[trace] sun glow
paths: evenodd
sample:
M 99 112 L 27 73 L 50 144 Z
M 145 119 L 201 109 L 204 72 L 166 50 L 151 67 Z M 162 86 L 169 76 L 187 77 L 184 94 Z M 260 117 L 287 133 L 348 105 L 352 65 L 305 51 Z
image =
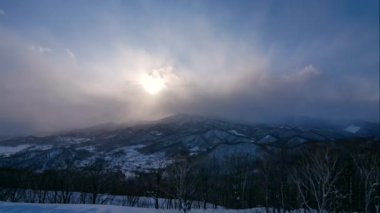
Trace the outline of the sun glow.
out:
M 164 80 L 161 76 L 154 73 L 150 73 L 143 76 L 140 81 L 141 86 L 143 87 L 146 92 L 152 95 L 154 95 L 158 94 L 161 90 L 165 88 L 165 84 Z

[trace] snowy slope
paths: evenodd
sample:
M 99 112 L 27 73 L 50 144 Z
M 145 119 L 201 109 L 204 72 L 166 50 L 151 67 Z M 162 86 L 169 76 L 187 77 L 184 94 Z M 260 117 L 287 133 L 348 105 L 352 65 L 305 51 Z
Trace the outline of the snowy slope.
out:
M 19 212 L 28 213 L 176 213 L 182 211 L 176 210 L 171 210 L 143 208 L 128 207 L 107 205 L 96 205 L 74 204 L 40 204 L 20 203 L 0 202 L 0 213 L 21 213 Z M 233 210 L 221 209 L 191 210 L 190 213 L 262 213 L 266 211 L 262 208 L 256 208 L 252 209 Z M 297 212 L 296 210 L 291 212 Z
M 347 127 L 344 129 L 344 130 L 348 132 L 350 132 L 354 134 L 358 132 L 360 129 L 360 127 L 359 126 L 351 125 Z
M 63 134 L 44 137 L 20 137 L 0 141 L 0 168 L 6 168 L 32 169 L 36 171 L 67 169 L 67 162 L 73 162 L 76 167 L 81 168 L 90 166 L 99 160 L 104 160 L 108 169 L 120 170 L 127 175 L 137 172 L 146 171 L 171 164 L 173 157 L 187 152 L 190 156 L 206 155 L 220 159 L 232 155 L 247 155 L 251 157 L 259 154 L 258 148 L 268 148 L 282 146 L 295 147 L 311 141 L 332 141 L 349 137 L 359 137 L 362 132 L 369 136 L 376 130 L 376 126 L 372 126 L 361 124 L 362 129 L 352 128 L 335 130 L 299 128 L 286 125 L 253 125 L 241 124 L 191 115 L 182 114 L 155 121 L 133 126 L 107 127 L 103 129 L 99 127 L 91 129 L 78 130 Z
M 141 208 L 127 207 L 107 205 L 96 205 L 74 204 L 41 204 L 19 203 L 14 203 L 0 202 L 0 213 L 17 213 L 21 212 L 26 213 L 57 213 L 55 212 L 64 213 L 114 213 L 150 213 L 179 212 L 172 210 L 161 210 Z

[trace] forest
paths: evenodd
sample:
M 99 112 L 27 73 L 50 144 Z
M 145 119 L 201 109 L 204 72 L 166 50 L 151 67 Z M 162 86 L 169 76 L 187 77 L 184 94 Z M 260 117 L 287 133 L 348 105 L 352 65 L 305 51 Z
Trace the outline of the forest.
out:
M 374 212 L 378 211 L 380 200 L 380 143 L 375 140 L 356 139 L 351 141 L 319 142 L 312 142 L 303 144 L 296 147 L 278 146 L 266 149 L 259 157 L 252 157 L 241 155 L 233 155 L 222 160 L 218 159 L 209 160 L 199 156 L 189 156 L 187 152 L 177 156 L 171 165 L 127 176 L 119 171 L 105 168 L 101 159 L 90 167 L 77 169 L 74 165 L 63 170 L 33 171 L 27 169 L 19 170 L 8 168 L 0 168 L 0 200 L 16 202 L 61 203 L 84 203 L 101 204 L 114 197 L 124 197 L 126 201 L 118 205 L 137 206 L 140 198 L 149 197 L 155 199 L 153 208 L 170 209 L 178 209 L 185 212 L 195 208 L 213 208 L 217 206 L 234 209 L 245 209 L 264 206 L 267 212 L 284 212 L 297 209 L 307 212 L 311 210 L 319 212 Z

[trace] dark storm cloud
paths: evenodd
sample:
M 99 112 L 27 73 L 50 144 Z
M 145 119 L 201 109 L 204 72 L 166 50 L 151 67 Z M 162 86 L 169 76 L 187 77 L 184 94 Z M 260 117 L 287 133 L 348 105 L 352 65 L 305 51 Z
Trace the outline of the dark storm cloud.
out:
M 355 119 L 362 119 L 378 122 L 378 112 L 379 102 L 376 85 L 374 82 L 361 79 L 343 79 L 338 83 L 330 80 L 328 74 L 322 72 L 311 66 L 306 67 L 287 76 L 273 76 L 269 74 L 264 76 L 243 76 L 237 85 L 232 89 L 226 93 L 217 91 L 209 92 L 209 88 L 195 88 L 185 97 L 177 97 L 173 94 L 168 95 L 167 99 L 163 99 L 163 108 L 167 108 L 175 112 L 184 112 L 201 113 L 221 117 L 257 122 L 279 121 L 288 116 L 292 116 L 296 115 L 317 117 L 334 121 L 345 121 Z M 219 87 L 223 87 L 222 83 Z

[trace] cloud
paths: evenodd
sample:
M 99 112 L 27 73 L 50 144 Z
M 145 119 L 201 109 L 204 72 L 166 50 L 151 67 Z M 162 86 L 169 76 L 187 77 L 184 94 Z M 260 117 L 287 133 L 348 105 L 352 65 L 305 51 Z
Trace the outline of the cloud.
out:
M 300 80 L 312 78 L 315 78 L 321 75 L 321 71 L 316 68 L 312 65 L 308 65 L 306 66 L 297 72 L 291 74 L 287 76 L 289 80 Z
M 379 95 L 378 90 L 378 82 L 364 77 L 360 78 L 352 75 L 333 75 L 320 64 L 309 61 L 291 66 L 284 66 L 260 48 L 257 41 L 252 39 L 248 42 L 232 37 L 225 36 L 204 18 L 182 18 L 180 25 L 157 22 L 152 28 L 146 29 L 139 36 L 145 39 L 136 45 L 124 34 L 109 38 L 108 42 L 118 47 L 107 49 L 91 40 L 91 35 L 82 39 L 79 45 L 61 44 L 58 38 L 34 38 L 23 37 L 17 32 L 0 29 L 0 63 L 2 67 L 0 71 L 0 120 L 19 125 L 35 133 L 47 133 L 65 129 L 71 129 L 109 122 L 129 122 L 135 120 L 156 119 L 166 115 L 183 112 L 217 116 L 224 118 L 261 122 L 277 120 L 290 115 L 307 115 L 339 120 L 348 119 L 360 119 L 375 120 L 378 116 Z M 154 96 L 148 95 L 143 89 L 139 81 L 142 75 L 157 75 L 165 81 L 165 90 Z M 98 32 L 103 32 L 103 28 L 96 28 Z M 81 55 L 77 58 L 74 52 Z M 117 30 L 122 27 L 116 25 Z
M 30 50 L 40 54 L 44 54 L 52 52 L 52 49 L 48 47 L 46 47 L 39 45 L 33 45 L 35 44 L 29 46 L 31 47 L 29 48 Z
M 228 93 L 211 91 L 206 88 L 193 88 L 189 90 L 186 96 L 178 94 L 171 93 L 160 103 L 164 105 L 160 108 L 176 112 L 186 112 L 206 114 L 221 117 L 249 121 L 264 122 L 280 120 L 288 116 L 303 115 L 318 117 L 338 121 L 353 119 L 364 119 L 376 121 L 377 111 L 379 104 L 379 97 L 371 91 L 376 91 L 375 85 L 366 88 L 358 82 L 341 81 L 339 86 L 335 85 L 335 82 L 331 82 L 326 74 L 313 75 L 300 78 L 298 77 L 303 70 L 299 72 L 295 72 L 281 78 L 275 75 L 269 74 L 258 79 L 256 76 L 243 76 L 239 85 L 235 85 Z
M 0 15 L 6 15 L 5 11 L 1 9 L 0 10 Z
M 74 53 L 68 48 L 66 48 L 65 51 L 69 58 L 70 57 L 72 59 L 76 59 L 76 57 Z
M 92 123 L 100 123 L 108 121 L 116 121 L 115 116 L 123 113 L 119 110 L 127 108 L 125 101 L 120 105 L 120 101 L 117 97 L 100 95 L 96 96 L 87 92 L 82 89 L 85 82 L 78 72 L 81 68 L 72 63 L 64 57 L 60 57 L 56 55 L 50 55 L 55 53 L 44 47 L 33 46 L 32 51 L 25 51 L 25 47 L 31 41 L 25 41 L 14 35 L 4 32 L 0 39 L 0 62 L 2 66 L 0 73 L 0 95 L 2 100 L 0 104 L 0 119 L 4 121 L 12 121 L 12 123 L 20 124 L 32 131 L 37 132 L 49 132 L 61 129 L 74 128 L 88 125 Z M 42 53 L 52 53 L 47 56 Z

